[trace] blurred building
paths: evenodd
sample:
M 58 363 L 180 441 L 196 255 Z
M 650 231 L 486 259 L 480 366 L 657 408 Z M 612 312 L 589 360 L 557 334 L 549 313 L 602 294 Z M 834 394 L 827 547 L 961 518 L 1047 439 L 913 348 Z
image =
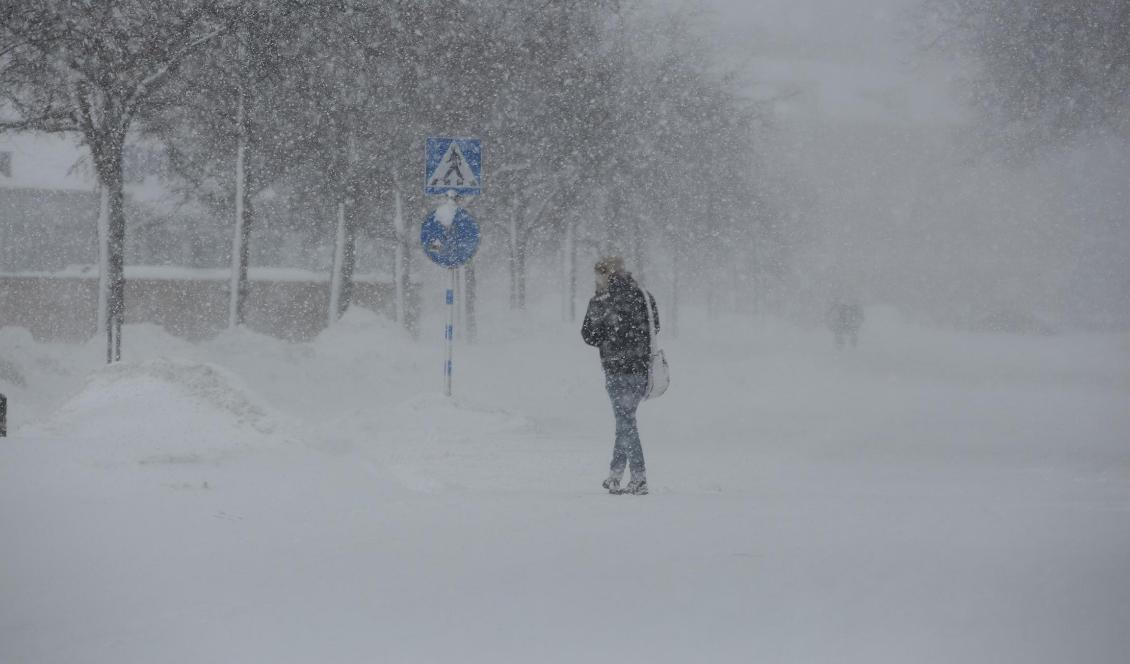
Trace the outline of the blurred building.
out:
M 96 255 L 96 225 L 99 201 L 95 178 L 88 159 L 84 159 L 83 149 L 74 136 L 25 132 L 0 134 L 0 272 L 60 269 L 70 264 L 92 263 Z
M 97 276 L 97 224 L 100 202 L 98 185 L 87 149 L 72 134 L 0 133 L 0 324 L 27 328 L 37 339 L 86 339 L 95 327 Z M 210 336 L 227 327 L 230 236 L 223 219 L 183 203 L 170 187 L 163 151 L 157 146 L 138 142 L 126 146 L 123 166 L 127 199 L 126 296 L 130 322 L 146 321 L 162 325 L 171 333 L 192 339 Z M 329 271 L 252 266 L 249 276 L 253 284 L 247 305 L 247 323 L 251 328 L 292 340 L 309 339 L 324 327 L 329 294 Z M 392 315 L 395 289 L 387 275 L 360 271 L 354 275 L 353 297 L 356 304 Z M 407 326 L 415 327 L 417 287 L 410 284 Z M 309 246 L 290 254 L 310 254 Z
M 91 158 L 77 134 L 49 134 L 37 132 L 0 132 L 0 273 L 61 271 L 69 266 L 90 265 L 97 263 L 97 220 L 99 212 L 98 184 Z M 127 262 L 137 264 L 174 264 L 197 267 L 208 267 L 222 265 L 228 239 L 216 219 L 182 203 L 167 184 L 167 163 L 161 146 L 140 141 L 127 144 L 123 155 L 127 224 Z

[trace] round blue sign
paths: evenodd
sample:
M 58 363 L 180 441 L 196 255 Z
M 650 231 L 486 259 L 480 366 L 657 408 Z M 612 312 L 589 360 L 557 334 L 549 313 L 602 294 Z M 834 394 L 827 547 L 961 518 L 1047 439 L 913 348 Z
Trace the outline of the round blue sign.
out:
M 430 214 L 424 222 L 421 231 L 421 244 L 426 255 L 434 262 L 444 267 L 451 268 L 458 267 L 470 261 L 477 249 L 480 238 L 479 228 L 473 218 L 465 209 L 452 206 L 442 206 Z

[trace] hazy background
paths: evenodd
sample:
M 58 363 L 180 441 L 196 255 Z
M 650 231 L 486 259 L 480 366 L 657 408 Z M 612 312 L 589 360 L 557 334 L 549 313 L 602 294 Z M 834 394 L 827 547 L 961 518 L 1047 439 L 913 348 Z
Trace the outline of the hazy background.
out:
M 795 303 L 809 311 L 835 291 L 853 292 L 867 303 L 890 302 L 914 317 L 965 327 L 1033 331 L 1078 327 L 1125 327 L 1130 321 L 1130 151 L 1122 140 L 1060 146 L 1019 164 L 984 146 L 986 130 L 970 107 L 968 79 L 976 64 L 935 42 L 940 30 L 924 19 L 921 0 L 881 0 L 847 3 L 830 0 L 704 0 L 710 25 L 752 98 L 771 99 L 782 150 L 776 157 L 804 174 L 806 199 L 794 208 L 805 230 L 794 270 Z
M 191 29 L 215 31 L 138 110 L 122 147 L 127 205 L 113 219 L 124 235 L 125 264 L 224 269 L 235 263 L 346 275 L 354 270 L 396 283 L 423 282 L 429 294 L 448 276 L 420 255 L 416 234 L 437 200 L 421 195 L 419 173 L 424 136 L 481 136 L 486 156 L 484 195 L 465 201 L 483 227 L 473 292 L 482 306 L 525 310 L 528 298 L 576 321 L 591 290 L 588 265 L 601 254 L 618 253 L 672 311 L 700 305 L 709 317 L 729 312 L 767 314 L 818 325 L 836 297 L 893 307 L 917 322 L 962 330 L 1039 334 L 1130 327 L 1130 74 L 1130 7 L 1121 0 L 983 0 L 762 0 L 665 0 L 523 3 L 484 0 L 438 14 L 427 0 L 339 5 L 312 1 L 285 11 L 278 5 L 214 4 Z M 11 178 L 0 178 L 0 271 L 50 271 L 94 263 L 97 182 L 117 180 L 93 169 L 89 135 L 32 116 L 74 117 L 62 67 L 97 89 L 99 61 L 126 85 L 155 65 L 152 57 L 113 59 L 185 33 L 161 22 L 180 20 L 143 2 L 123 2 L 114 47 L 99 53 L 73 26 L 103 20 L 87 7 L 66 5 L 64 15 L 0 0 L 10 55 L 0 71 L 0 123 L 21 130 L 0 134 L 0 151 L 14 155 Z M 237 191 L 247 194 L 245 259 L 232 260 Z M 249 182 L 235 182 L 240 141 L 248 144 Z M 75 183 L 41 182 L 31 171 L 48 167 Z M 56 55 L 69 49 L 83 55 L 65 63 Z M 28 127 L 62 132 L 31 135 Z

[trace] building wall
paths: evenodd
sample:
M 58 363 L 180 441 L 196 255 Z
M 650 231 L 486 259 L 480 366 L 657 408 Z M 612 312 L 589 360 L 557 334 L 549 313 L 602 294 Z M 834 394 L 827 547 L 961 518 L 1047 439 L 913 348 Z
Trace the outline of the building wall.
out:
M 97 257 L 97 219 L 99 203 L 98 195 L 90 191 L 58 189 L 0 188 L 0 272 L 31 270 L 48 271 L 61 269 L 69 265 L 94 263 Z
M 83 341 L 96 333 L 97 276 L 0 275 L 0 325 L 27 328 L 40 341 Z M 226 329 L 228 320 L 228 283 L 207 279 L 129 279 L 126 283 L 126 323 L 152 323 L 163 326 L 169 333 L 190 340 L 208 338 Z M 246 325 L 255 331 L 291 341 L 304 341 L 314 338 L 326 325 L 329 289 L 326 282 L 257 280 L 251 282 L 246 307 Z M 385 282 L 359 281 L 354 283 L 354 304 L 394 317 L 395 285 Z M 419 289 L 413 285 L 409 292 L 409 329 L 414 329 Z

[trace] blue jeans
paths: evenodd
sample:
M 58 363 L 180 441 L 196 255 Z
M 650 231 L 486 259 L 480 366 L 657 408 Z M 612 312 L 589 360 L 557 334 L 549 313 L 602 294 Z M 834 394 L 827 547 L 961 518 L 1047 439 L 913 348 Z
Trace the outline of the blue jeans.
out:
M 639 404 L 643 398 L 647 383 L 647 374 L 608 374 L 606 378 L 606 388 L 611 401 L 615 418 L 615 440 L 612 460 L 610 468 L 612 477 L 621 478 L 626 467 L 630 465 L 632 478 L 644 479 L 645 473 L 644 457 L 636 420 L 636 412 Z

